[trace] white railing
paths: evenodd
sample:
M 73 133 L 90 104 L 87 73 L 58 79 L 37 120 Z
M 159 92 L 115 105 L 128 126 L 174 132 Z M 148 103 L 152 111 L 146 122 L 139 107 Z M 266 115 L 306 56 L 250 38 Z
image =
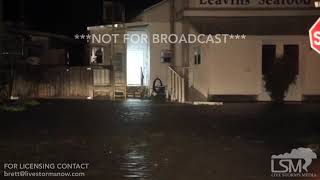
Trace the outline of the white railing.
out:
M 172 67 L 168 67 L 168 87 L 166 93 L 166 97 L 172 101 L 176 101 L 182 103 L 186 102 L 185 101 L 185 82 L 184 78 L 177 73 Z

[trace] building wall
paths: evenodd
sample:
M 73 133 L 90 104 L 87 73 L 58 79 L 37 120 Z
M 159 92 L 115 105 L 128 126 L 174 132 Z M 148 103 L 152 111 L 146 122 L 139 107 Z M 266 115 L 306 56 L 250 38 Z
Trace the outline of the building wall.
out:
M 162 44 L 150 43 L 150 80 L 149 85 L 151 89 L 152 87 L 153 82 L 158 76 L 162 81 L 165 86 L 167 83 L 167 75 L 169 63 L 161 63 L 161 51 L 165 49 L 169 49 L 171 45 L 167 44 Z M 165 23 L 153 22 L 155 23 L 150 23 L 149 27 L 148 25 L 148 30 L 150 37 L 154 34 L 160 33 L 170 33 L 170 28 L 169 23 Z
M 211 66 L 214 70 L 209 72 L 211 72 L 211 80 L 212 84 L 210 84 L 209 89 L 209 94 L 218 94 L 216 95 L 233 94 L 250 95 L 259 93 L 260 88 L 260 78 L 261 70 L 258 57 L 259 57 L 259 47 L 256 41 L 252 40 L 241 41 L 234 40 L 220 46 L 218 44 L 218 49 L 215 49 L 215 51 L 211 51 L 211 47 L 208 51 L 209 57 L 214 57 L 213 59 L 209 58 L 208 60 L 214 62 Z
M 185 45 L 180 43 L 176 43 L 174 47 L 174 57 L 173 66 L 177 67 L 181 67 L 184 66 L 184 51 Z M 176 21 L 174 27 L 175 25 L 175 34 L 178 36 L 180 36 L 184 34 L 184 28 L 185 24 L 181 21 Z M 179 68 L 177 69 L 180 70 Z
M 102 47 L 104 51 L 103 63 L 102 64 L 106 65 L 110 65 L 111 63 L 111 49 L 110 44 L 102 43 L 104 42 L 98 43 L 96 42 L 98 41 L 93 41 L 96 43 L 92 43 L 92 41 L 90 41 L 89 48 L 89 58 L 88 60 L 90 65 L 91 53 L 92 53 L 91 50 L 92 47 Z M 112 34 L 112 28 L 110 27 L 106 27 L 102 28 L 98 28 L 90 29 L 90 34 L 94 34 L 98 37 L 99 33 L 101 35 L 108 34 Z M 121 40 L 118 41 L 121 42 Z
M 281 48 L 278 48 L 286 44 L 299 44 L 299 74 L 296 83 L 291 85 L 287 94 L 286 100 L 291 101 L 298 101 L 302 100 L 303 95 L 320 95 L 320 78 L 319 74 L 320 64 L 320 56 L 310 49 L 309 41 L 307 36 L 251 36 L 244 40 L 236 40 L 230 41 L 226 44 L 206 44 L 200 46 L 202 58 L 202 63 L 199 65 L 194 65 L 192 52 L 197 45 L 193 45 L 189 47 L 190 51 L 190 59 L 192 72 L 192 84 L 197 89 L 205 96 L 212 95 L 258 95 L 258 100 L 263 101 L 269 101 L 270 98 L 264 87 L 264 83 L 262 75 L 262 53 L 261 49 L 263 44 L 277 44 L 277 54 L 281 54 Z
M 144 13 L 141 18 L 141 21 L 148 24 L 147 29 L 151 41 L 151 39 L 153 34 L 169 34 L 170 32 L 170 25 L 169 21 L 170 17 L 170 6 L 169 1 L 167 1 L 162 4 L 158 6 L 153 7 Z M 152 89 L 152 85 L 155 78 L 159 77 L 162 81 L 165 86 L 167 83 L 167 75 L 169 63 L 161 63 L 161 51 L 166 49 L 170 49 L 170 44 L 158 44 L 150 42 L 150 80 L 149 85 Z
M 170 5 L 169 1 L 164 1 L 166 2 L 159 2 L 162 4 L 157 5 L 146 10 L 142 15 L 141 20 L 145 22 L 161 22 L 168 23 L 170 18 Z
M 307 41 L 305 45 L 303 48 L 305 52 L 303 61 L 304 65 L 304 76 L 303 87 L 302 92 L 303 90 L 303 95 L 320 95 L 320 77 L 319 73 L 320 69 L 320 55 L 315 52 L 315 51 L 311 49 Z
M 270 98 L 264 87 L 264 83 L 262 75 L 262 44 L 274 44 L 280 47 L 286 44 L 298 44 L 300 48 L 299 50 L 300 54 L 300 70 L 296 84 L 290 86 L 286 99 L 296 101 L 302 100 L 303 95 L 320 95 L 320 77 L 317 72 L 320 68 L 320 56 L 310 49 L 309 41 L 307 35 L 267 35 L 263 34 L 257 35 L 249 35 L 246 40 L 228 40 L 227 44 L 181 44 L 175 45 L 175 55 L 174 60 L 171 64 L 177 67 L 177 70 L 187 68 L 189 73 L 187 74 L 189 87 L 193 86 L 205 96 L 212 95 L 257 95 L 259 101 L 268 101 Z M 142 14 L 135 19 L 136 23 L 143 23 L 151 39 L 154 34 L 170 34 L 170 6 L 169 1 L 165 1 L 146 10 Z M 170 44 L 156 44 L 150 42 L 150 88 L 154 79 L 158 77 L 163 81 L 165 86 L 167 83 L 167 73 L 169 64 L 160 62 L 162 50 L 170 49 Z M 201 24 L 193 18 L 179 19 L 175 22 L 175 30 L 176 34 L 191 33 L 197 34 L 199 32 L 204 33 L 199 26 L 209 30 L 209 32 L 213 33 L 209 27 L 214 24 L 211 17 L 203 19 Z M 194 65 L 194 58 L 193 54 L 196 49 L 200 49 L 202 62 L 198 65 Z M 184 5 L 178 0 L 175 4 L 180 11 Z M 252 22 L 249 19 L 243 18 L 248 23 Z M 282 52 L 277 47 L 277 54 Z
M 146 10 L 140 15 L 134 19 L 134 23 L 127 23 L 127 31 L 133 30 L 137 28 L 141 30 L 147 31 L 151 42 L 153 34 L 170 34 L 170 25 L 169 21 L 170 17 L 170 6 L 169 1 L 164 1 L 158 5 L 150 8 Z M 150 56 L 149 54 L 150 60 L 150 76 L 149 85 L 151 90 L 153 82 L 158 76 L 162 80 L 164 85 L 166 85 L 167 79 L 168 63 L 161 63 L 161 51 L 170 48 L 170 44 L 156 44 L 150 42 Z M 90 44 L 91 47 L 104 47 L 104 64 L 110 64 L 110 46 L 105 44 L 101 43 L 99 44 Z M 89 28 L 91 34 L 111 34 L 111 28 L 106 26 L 104 27 L 93 27 Z
M 260 62 L 258 57 L 260 56 L 258 49 L 259 49 L 258 42 L 253 40 L 244 40 L 238 41 L 234 40 L 229 42 L 226 44 L 204 44 L 200 46 L 201 52 L 201 57 L 202 61 L 200 65 L 194 65 L 194 70 L 193 80 L 195 88 L 199 89 L 205 96 L 209 95 L 246 95 L 259 94 L 261 79 L 260 81 L 261 73 Z
M 175 12 L 178 13 L 184 9 L 186 7 L 187 7 L 188 2 L 187 4 L 186 0 L 175 0 L 174 3 L 175 8 Z

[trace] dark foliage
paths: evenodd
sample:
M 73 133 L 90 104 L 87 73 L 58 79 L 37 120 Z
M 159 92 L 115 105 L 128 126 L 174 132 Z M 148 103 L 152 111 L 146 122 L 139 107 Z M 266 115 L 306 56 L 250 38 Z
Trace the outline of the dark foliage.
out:
M 271 97 L 273 102 L 275 102 L 279 103 L 283 102 L 286 94 L 291 84 L 294 84 L 296 81 L 296 72 L 294 62 L 289 58 L 285 56 L 277 58 L 276 57 L 272 64 L 269 71 L 264 75 L 265 87 Z

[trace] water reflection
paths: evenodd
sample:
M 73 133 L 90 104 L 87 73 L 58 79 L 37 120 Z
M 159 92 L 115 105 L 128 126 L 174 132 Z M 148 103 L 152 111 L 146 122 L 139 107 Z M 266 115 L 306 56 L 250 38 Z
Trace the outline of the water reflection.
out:
M 139 179 L 150 178 L 153 164 L 151 159 L 151 155 L 147 144 L 146 143 L 143 143 L 139 144 L 128 144 L 126 148 L 127 148 L 127 151 L 120 160 L 120 170 L 123 172 L 121 173 L 124 178 L 135 178 Z
M 129 122 L 140 122 L 149 121 L 151 118 L 152 117 L 150 105 L 151 102 L 146 100 L 139 100 L 131 99 L 127 101 L 124 101 L 122 104 L 123 109 L 117 113 L 117 116 L 122 120 L 120 121 Z

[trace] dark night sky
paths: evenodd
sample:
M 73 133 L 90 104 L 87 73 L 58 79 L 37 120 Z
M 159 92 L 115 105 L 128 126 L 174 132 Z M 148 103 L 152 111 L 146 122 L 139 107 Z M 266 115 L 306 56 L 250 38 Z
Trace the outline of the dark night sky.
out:
M 80 33 L 85 31 L 87 26 L 94 25 L 98 25 L 102 24 L 102 0 L 45 0 L 41 1 L 37 0 L 25 0 L 24 7 L 24 20 L 29 27 L 34 30 L 68 35 L 72 35 L 76 33 Z M 129 19 L 133 17 L 147 7 L 160 1 L 161 0 L 122 0 L 125 5 L 126 9 L 126 18 Z M 21 0 L 4 0 L 4 10 L 5 20 L 10 21 L 17 21 L 19 18 L 19 12 L 21 12 Z

